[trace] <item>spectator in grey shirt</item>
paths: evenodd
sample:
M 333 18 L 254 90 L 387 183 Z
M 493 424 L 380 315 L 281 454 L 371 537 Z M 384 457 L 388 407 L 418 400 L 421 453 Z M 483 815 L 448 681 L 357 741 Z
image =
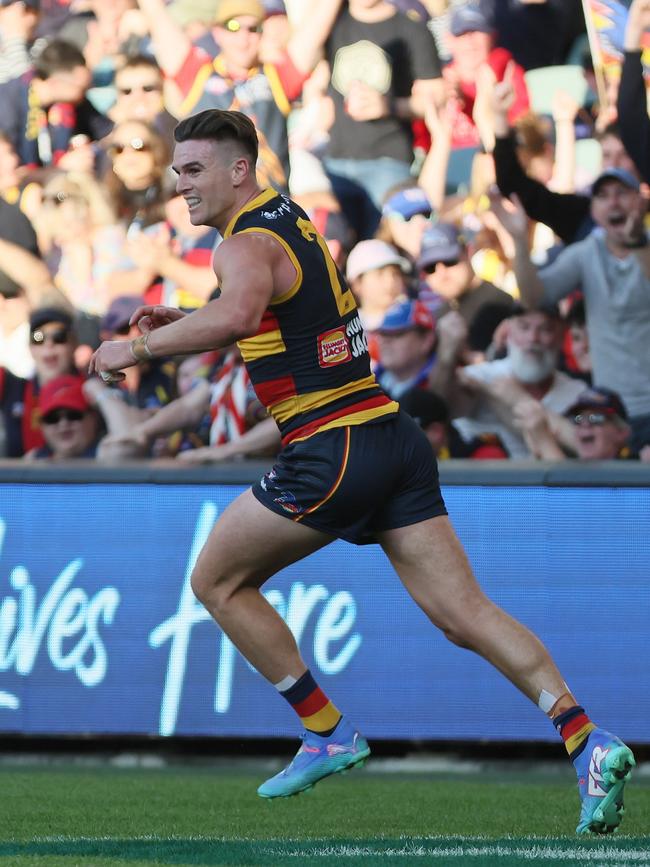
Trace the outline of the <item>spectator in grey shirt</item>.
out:
M 633 435 L 633 448 L 639 449 L 650 441 L 650 248 L 644 222 L 648 204 L 636 178 L 623 169 L 609 169 L 598 177 L 592 186 L 591 211 L 596 227 L 586 239 L 565 249 L 552 264 L 538 271 L 530 260 L 527 236 L 528 221 L 518 199 L 497 205 L 497 211 L 516 241 L 515 271 L 523 302 L 532 306 L 542 303 L 554 303 L 580 286 L 584 296 L 593 367 L 593 382 L 620 393 L 629 414 Z

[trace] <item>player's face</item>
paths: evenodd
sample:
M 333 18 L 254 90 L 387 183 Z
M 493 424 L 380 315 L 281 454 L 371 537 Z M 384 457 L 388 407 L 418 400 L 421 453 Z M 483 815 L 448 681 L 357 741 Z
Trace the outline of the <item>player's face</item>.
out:
M 224 220 L 232 209 L 236 199 L 236 189 L 234 185 L 233 166 L 236 160 L 231 146 L 227 143 L 222 144 L 211 140 L 189 140 L 176 144 L 172 166 L 177 175 L 176 190 L 184 199 L 188 209 L 190 220 L 193 225 L 209 225 L 223 228 Z

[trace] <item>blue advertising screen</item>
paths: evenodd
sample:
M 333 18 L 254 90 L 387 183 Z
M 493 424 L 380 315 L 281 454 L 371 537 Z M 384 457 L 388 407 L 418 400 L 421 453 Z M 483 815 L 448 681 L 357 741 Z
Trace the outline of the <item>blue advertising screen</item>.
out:
M 9 484 L 0 487 L 0 731 L 36 734 L 128 734 L 274 737 L 295 735 L 298 721 L 273 688 L 241 657 L 194 598 L 189 583 L 193 563 L 216 518 L 243 487 L 221 485 L 93 484 Z M 555 658 L 569 686 L 597 722 L 632 742 L 650 742 L 650 577 L 649 488 L 451 487 L 444 491 L 450 514 L 486 594 L 538 634 Z M 392 739 L 439 739 L 554 740 L 554 730 L 542 713 L 482 659 L 447 642 L 410 599 L 378 546 L 354 547 L 338 541 L 274 577 L 264 588 L 265 595 L 290 625 L 305 660 L 328 695 L 370 737 Z

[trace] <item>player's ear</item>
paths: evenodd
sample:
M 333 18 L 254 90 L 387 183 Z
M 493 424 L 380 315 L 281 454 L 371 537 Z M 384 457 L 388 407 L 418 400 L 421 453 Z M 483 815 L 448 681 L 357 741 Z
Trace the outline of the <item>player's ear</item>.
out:
M 248 159 L 243 155 L 235 160 L 232 166 L 232 172 L 233 182 L 237 185 L 242 183 L 250 174 L 251 170 Z

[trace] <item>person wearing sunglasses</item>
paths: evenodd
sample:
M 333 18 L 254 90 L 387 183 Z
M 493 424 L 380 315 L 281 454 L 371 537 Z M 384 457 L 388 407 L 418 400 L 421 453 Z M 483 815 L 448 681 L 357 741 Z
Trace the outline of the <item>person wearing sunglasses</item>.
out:
M 416 263 L 422 282 L 420 295 L 423 300 L 435 308 L 438 317 L 451 310 L 458 310 L 469 329 L 483 307 L 496 304 L 514 307 L 513 298 L 490 282 L 481 279 L 474 271 L 468 247 L 459 229 L 451 223 L 440 222 L 429 227 L 422 235 L 420 251 Z
M 40 460 L 45 459 L 60 461 L 78 458 L 94 458 L 102 431 L 101 418 L 97 411 L 90 406 L 84 394 L 82 377 L 69 374 L 57 377 L 49 382 L 41 391 L 38 404 L 41 428 L 45 442 L 44 445 L 29 452 L 24 457 L 28 460 Z
M 173 129 L 176 123 L 175 118 L 166 110 L 163 92 L 163 74 L 155 58 L 142 54 L 138 54 L 128 57 L 115 73 L 114 82 L 116 100 L 109 112 L 109 116 L 118 124 L 127 121 L 143 121 L 152 125 L 162 136 L 171 151 L 173 139 Z
M 14 375 L 7 369 L 0 367 L 0 410 L 4 423 L 6 441 L 5 452 L 7 457 L 18 457 L 45 444 L 39 421 L 38 403 L 41 390 L 54 379 L 65 374 L 77 373 L 74 360 L 77 342 L 72 315 L 66 309 L 54 307 L 41 307 L 32 311 L 29 320 L 29 350 L 34 363 L 35 373 L 31 378 L 22 378 Z
M 574 427 L 577 458 L 584 460 L 604 460 L 627 459 L 635 456 L 629 446 L 631 429 L 628 423 L 628 414 L 621 398 L 617 393 L 609 389 L 597 387 L 591 387 L 583 392 L 567 411 L 566 416 Z
M 304 83 L 320 59 L 320 54 L 341 5 L 341 0 L 305 0 L 300 5 L 300 17 L 279 60 L 264 63 L 262 34 L 267 14 L 262 0 L 218 0 L 211 33 L 220 50 L 216 58 L 191 42 L 188 34 L 170 12 L 164 0 L 138 0 L 140 9 L 146 16 L 152 36 L 155 56 L 167 78 L 172 79 L 182 94 L 179 117 L 195 114 L 205 109 L 237 109 L 253 119 L 261 136 L 257 170 L 261 182 L 286 193 L 289 174 L 287 118 L 292 102 L 300 96 Z

